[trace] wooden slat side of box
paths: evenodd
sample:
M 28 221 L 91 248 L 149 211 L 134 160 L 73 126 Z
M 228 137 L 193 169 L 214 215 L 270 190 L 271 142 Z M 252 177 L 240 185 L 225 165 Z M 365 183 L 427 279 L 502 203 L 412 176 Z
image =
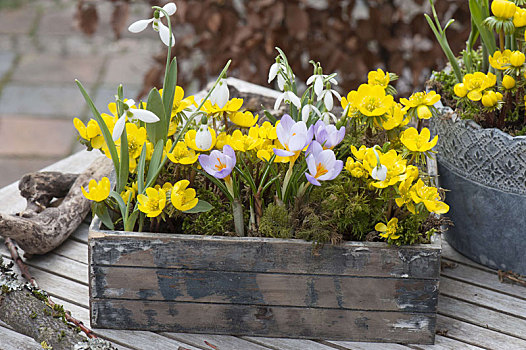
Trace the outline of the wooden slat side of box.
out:
M 103 328 L 109 327 L 142 330 L 261 336 L 274 337 L 312 338 L 342 340 L 431 344 L 434 339 L 436 314 L 391 312 L 360 311 L 316 308 L 270 307 L 250 305 L 212 304 L 124 300 L 93 299 L 92 304 L 93 311 L 92 327 Z
M 311 242 L 293 240 L 241 238 L 174 235 L 161 236 L 144 233 L 139 236 L 130 236 L 125 233 L 112 233 L 108 231 L 95 231 L 91 228 L 89 243 L 91 254 L 91 262 L 101 266 L 121 266 L 167 268 L 240 272 L 287 273 L 326 275 L 415 278 L 420 279 L 438 279 L 439 273 L 441 248 L 436 243 L 427 245 L 397 247 L 374 243 L 360 242 L 356 244 L 326 245 L 315 251 Z
M 91 298 L 200 302 L 207 303 L 254 304 L 259 305 L 335 308 L 361 310 L 435 312 L 438 295 L 438 280 L 339 276 L 237 272 L 120 267 L 102 267 L 94 265 L 93 268 Z

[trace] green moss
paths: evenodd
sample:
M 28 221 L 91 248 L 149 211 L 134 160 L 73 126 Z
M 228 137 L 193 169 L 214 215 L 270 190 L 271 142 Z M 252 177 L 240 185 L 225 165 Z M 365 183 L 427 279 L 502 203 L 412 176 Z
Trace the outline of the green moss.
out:
M 34 310 L 30 315 L 30 317 L 31 319 L 35 319 L 38 315 Z
M 292 238 L 293 232 L 292 227 L 292 223 L 288 211 L 283 205 L 277 205 L 270 203 L 264 211 L 260 221 L 259 231 L 260 235 L 264 237 L 283 238 Z
M 182 230 L 184 234 L 209 235 L 223 235 L 226 233 L 234 231 L 232 210 L 228 201 L 221 198 L 216 194 L 209 190 L 200 189 L 197 197 L 208 202 L 213 206 L 213 209 L 204 213 L 183 215 Z

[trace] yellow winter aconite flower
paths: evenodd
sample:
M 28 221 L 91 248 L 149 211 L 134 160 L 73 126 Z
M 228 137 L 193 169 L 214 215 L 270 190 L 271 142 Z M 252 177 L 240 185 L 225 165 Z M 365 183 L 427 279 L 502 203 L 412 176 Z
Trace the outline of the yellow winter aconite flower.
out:
M 104 139 L 101 131 L 97 122 L 91 118 L 88 122 L 86 126 L 79 118 L 74 118 L 74 125 L 79 133 L 80 137 L 86 140 L 90 141 L 91 147 L 97 149 L 101 148 L 104 143 Z
M 210 100 L 207 100 L 203 106 L 204 110 L 210 115 L 221 113 L 226 113 L 231 114 L 236 112 L 242 107 L 243 103 L 243 99 L 238 98 L 234 98 L 230 100 L 221 108 L 216 104 L 214 105 L 213 106 Z
M 173 163 L 186 165 L 193 164 L 198 160 L 198 156 L 194 150 L 188 148 L 185 142 L 179 141 L 171 152 L 169 152 L 172 146 L 172 139 L 168 139 L 166 146 L 167 153 L 166 155 Z
M 387 223 L 387 225 L 383 223 L 377 223 L 375 226 L 375 230 L 379 232 L 381 237 L 388 239 L 397 240 L 400 236 L 401 235 L 396 235 L 396 233 L 398 226 L 398 220 L 395 216 Z
M 514 78 L 509 75 L 504 75 L 502 82 L 503 87 L 508 90 L 509 90 L 515 87 L 516 86 L 516 82 Z
M 434 91 L 427 92 L 418 92 L 411 95 L 409 99 L 401 98 L 400 101 L 405 107 L 404 109 L 407 111 L 411 108 L 417 108 L 417 115 L 419 119 L 427 119 L 431 118 L 432 114 L 428 106 L 432 106 L 440 100 L 441 96 Z
M 516 11 L 516 6 L 513 2 L 505 0 L 493 0 L 492 4 L 491 5 L 491 10 L 494 16 L 498 18 L 499 19 L 508 19 L 514 16 L 514 15 Z
M 510 64 L 514 67 L 521 67 L 524 63 L 526 59 L 526 58 L 525 54 L 520 51 L 513 51 L 510 56 Z
M 231 140 L 230 144 L 235 151 L 239 151 L 244 152 L 255 149 L 262 141 L 258 136 L 257 130 L 251 129 L 253 135 L 243 135 L 240 130 L 235 130 L 231 136 Z
M 423 128 L 419 135 L 416 128 L 412 127 L 402 132 L 400 139 L 403 144 L 412 152 L 426 152 L 430 150 L 437 144 L 438 140 L 438 136 L 435 136 L 430 142 L 430 132 L 428 128 Z
M 254 126 L 257 122 L 258 118 L 258 114 L 254 116 L 250 111 L 247 111 L 243 112 L 237 112 L 229 115 L 230 120 L 235 124 L 241 127 L 243 127 L 248 128 Z
M 498 102 L 502 99 L 502 95 L 498 92 L 490 91 L 488 91 L 484 93 L 484 94 L 481 101 L 484 107 L 492 107 L 496 106 Z
M 377 161 L 376 152 L 377 153 L 381 164 L 387 168 L 386 178 L 382 181 L 376 181 L 371 183 L 371 185 L 377 188 L 385 188 L 396 184 L 403 179 L 405 174 L 407 161 L 399 154 L 394 150 L 390 150 L 386 153 L 376 150 L 375 154 L 373 148 L 368 148 L 365 153 L 364 159 L 362 163 L 363 166 L 372 177 L 373 170 L 378 165 Z
M 398 103 L 393 103 L 392 107 L 388 109 L 386 116 L 387 120 L 381 122 L 381 126 L 386 130 L 391 130 L 397 127 L 407 125 L 411 119 L 405 118 L 406 114 L 402 106 Z
M 189 96 L 185 98 L 184 97 L 184 90 L 181 86 L 176 86 L 174 95 L 174 99 L 172 108 L 171 115 L 174 116 L 178 113 L 179 113 L 193 105 L 195 105 L 195 101 L 194 96 Z M 158 92 L 162 95 L 163 90 L 161 88 Z
M 196 193 L 195 189 L 191 188 L 187 188 L 189 184 L 189 180 L 181 180 L 175 183 L 171 191 L 171 202 L 173 206 L 177 209 L 181 211 L 186 211 L 191 209 L 195 207 L 198 202 L 198 198 L 196 198 Z
M 513 16 L 513 22 L 514 26 L 518 28 L 521 27 L 526 26 L 526 9 L 523 9 L 519 7 L 516 7 L 516 10 L 514 15 Z
M 386 95 L 385 89 L 381 86 L 375 85 L 361 84 L 357 91 L 356 98 L 356 106 L 360 113 L 368 117 L 373 117 L 380 116 L 384 115 L 394 102 L 393 96 L 390 95 Z
M 449 212 L 449 206 L 445 203 L 440 201 L 440 197 L 438 193 L 438 189 L 434 187 L 430 187 L 425 185 L 422 179 L 419 179 L 415 185 L 413 185 L 410 191 L 413 200 L 416 204 L 423 203 L 428 211 L 439 214 L 443 214 Z
M 341 105 L 344 110 L 348 107 L 348 111 L 347 116 L 352 117 L 359 111 L 358 108 L 358 102 L 357 100 L 358 96 L 358 92 L 354 90 L 348 93 L 347 97 L 342 97 L 341 101 Z
M 411 192 L 410 192 L 414 179 L 410 177 L 408 177 L 408 178 L 400 183 L 399 187 L 399 191 L 400 197 L 396 198 L 395 199 L 396 204 L 400 207 L 401 207 L 405 204 L 407 209 L 413 214 L 416 214 L 416 211 L 414 203 L 412 199 Z
M 139 201 L 138 209 L 149 217 L 156 217 L 160 215 L 166 204 L 166 192 L 162 189 L 157 189 L 149 187 L 145 189 L 146 195 L 140 193 L 137 197 L 138 203 Z
M 188 147 L 196 151 L 203 152 L 211 150 L 215 145 L 217 140 L 215 130 L 209 127 L 208 128 L 208 129 L 212 137 L 212 141 L 211 146 L 207 149 L 200 149 L 196 146 L 196 142 L 195 142 L 197 131 L 193 129 L 187 131 L 185 135 L 185 142 Z
M 231 135 L 230 135 L 225 132 L 221 132 L 217 137 L 215 148 L 219 150 L 222 150 L 225 145 L 229 145 L 232 146 L 232 142 Z
M 376 71 L 370 71 L 368 74 L 368 84 L 371 85 L 377 85 L 383 87 L 385 90 L 389 84 L 390 80 L 389 73 L 385 72 L 381 69 L 377 69 Z
M 466 96 L 468 92 L 467 88 L 465 87 L 464 83 L 456 83 L 454 87 L 454 92 L 456 96 L 461 97 L 461 98 Z
M 147 133 L 145 127 L 139 127 L 133 123 L 126 123 L 126 129 L 128 145 L 129 161 L 129 170 L 131 173 L 135 172 L 137 164 L 137 158 L 140 156 L 144 143 L 147 142 Z M 121 138 L 116 142 L 116 147 L 120 158 Z M 104 145 L 103 150 L 108 158 L 112 158 L 106 145 Z M 152 147 L 152 153 L 153 151 L 153 145 Z
M 364 168 L 360 162 L 356 161 L 351 157 L 348 157 L 345 165 L 345 169 L 351 174 L 351 176 L 358 178 L 367 178 L 369 174 L 368 173 L 366 169 L 364 169 Z
M 138 187 L 137 182 L 132 182 L 134 183 L 130 186 L 125 186 L 124 190 L 120 195 L 124 202 L 125 203 L 127 203 L 129 198 L 131 199 L 129 200 L 134 200 L 136 196 L 138 189 Z
M 492 67 L 499 70 L 505 70 L 510 63 L 510 58 L 512 53 L 511 50 L 507 49 L 503 52 L 499 51 L 495 51 L 495 53 L 494 54 L 489 56 L 489 62 Z
M 270 122 L 266 121 L 260 126 L 254 126 L 254 128 L 257 128 L 258 132 L 260 138 L 266 139 L 273 140 L 277 139 L 276 127 L 278 125 L 279 121 L 277 123 L 274 127 Z
M 98 184 L 96 180 L 91 179 L 88 185 L 88 189 L 89 193 L 85 190 L 83 186 L 81 188 L 83 195 L 88 199 L 93 201 L 100 202 L 104 200 L 109 196 L 110 190 L 110 182 L 107 177 L 103 177 Z
M 487 89 L 494 86 L 496 83 L 496 76 L 492 73 L 485 74 L 481 72 L 476 72 L 472 74 L 466 74 L 463 79 L 464 85 L 468 91 L 467 97 L 473 101 L 478 101 L 482 99 L 482 92 Z

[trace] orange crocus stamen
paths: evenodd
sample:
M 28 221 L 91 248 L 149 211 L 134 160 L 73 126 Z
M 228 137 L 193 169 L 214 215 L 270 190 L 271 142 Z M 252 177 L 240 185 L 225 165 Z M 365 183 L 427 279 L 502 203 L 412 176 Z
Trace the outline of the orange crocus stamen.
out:
M 328 173 L 328 171 L 324 166 L 322 163 L 318 163 L 316 169 L 316 175 L 313 177 L 317 178 L 327 173 Z
M 217 158 L 218 164 L 215 165 L 215 167 L 218 171 L 222 171 L 221 170 L 226 168 L 226 164 L 224 164 L 222 163 L 220 158 L 218 156 Z

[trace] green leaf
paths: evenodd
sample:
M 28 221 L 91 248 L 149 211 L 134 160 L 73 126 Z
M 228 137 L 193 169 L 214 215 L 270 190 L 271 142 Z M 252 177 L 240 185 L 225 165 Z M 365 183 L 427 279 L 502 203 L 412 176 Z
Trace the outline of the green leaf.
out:
M 76 80 L 75 81 L 79 88 L 98 124 L 102 132 L 105 141 L 107 145 L 113 162 L 117 177 L 119 180 L 119 169 L 120 171 L 119 160 L 117 150 L 113 141 L 112 136 L 108 128 L 100 114 L 96 108 L 93 102 L 84 88 L 80 81 Z
M 127 183 L 129 174 L 129 156 L 128 145 L 126 125 L 124 131 L 121 136 L 120 159 L 120 166 L 119 177 L 117 183 L 116 190 L 119 194 L 123 191 L 124 187 Z
M 148 175 L 147 173 L 146 181 L 147 183 L 151 183 L 156 180 L 154 178 L 158 173 L 158 169 L 161 163 L 164 147 L 164 142 L 161 138 L 155 146 L 153 154 L 149 164 Z
M 124 230 L 127 231 L 133 231 L 135 226 L 135 224 L 139 214 L 139 212 L 138 210 L 134 210 L 136 211 L 132 212 L 125 224 Z
M 137 178 L 138 190 L 138 194 L 142 194 L 144 190 L 144 175 L 145 171 L 146 153 L 146 143 L 144 143 L 139 160 L 137 167 L 137 174 L 138 172 Z
M 183 213 L 190 214 L 206 212 L 207 212 L 214 208 L 213 207 L 211 204 L 203 200 L 198 200 L 198 201 L 197 205 L 193 208 L 186 211 Z
M 122 115 L 124 111 L 123 94 L 123 88 L 122 84 L 120 84 L 117 91 L 117 96 L 118 100 L 116 104 L 117 108 L 117 115 L 120 116 Z
M 167 119 L 165 115 L 163 102 L 159 92 L 155 87 L 150 92 L 147 102 L 147 110 L 152 112 L 159 117 L 160 121 L 153 123 L 146 123 L 146 127 L 148 136 L 151 142 L 155 145 L 161 139 L 166 141 L 167 137 Z
M 109 196 L 114 199 L 117 203 L 119 207 L 123 220 L 125 220 L 127 207 L 122 198 L 118 193 L 114 191 L 110 191 L 110 192 Z
M 276 124 L 277 120 L 269 111 L 262 106 L 264 113 L 267 118 L 274 126 Z
M 169 127 L 169 122 L 170 122 L 173 103 L 177 82 L 177 62 L 175 56 L 170 65 L 166 79 L 163 88 L 163 93 L 162 97 L 164 108 L 165 114 L 167 119 L 166 128 L 166 134 L 168 133 Z
M 93 207 L 95 214 L 99 217 L 102 222 L 108 229 L 112 230 L 114 229 L 114 225 L 112 220 L 108 212 L 106 205 L 103 203 L 94 203 Z
M 497 50 L 497 46 L 496 42 L 495 37 L 492 31 L 483 24 L 484 20 L 488 17 L 489 13 L 489 9 L 478 1 L 476 0 L 469 0 L 469 6 L 472 19 L 477 28 L 483 44 L 488 50 L 489 54 L 493 54 Z

